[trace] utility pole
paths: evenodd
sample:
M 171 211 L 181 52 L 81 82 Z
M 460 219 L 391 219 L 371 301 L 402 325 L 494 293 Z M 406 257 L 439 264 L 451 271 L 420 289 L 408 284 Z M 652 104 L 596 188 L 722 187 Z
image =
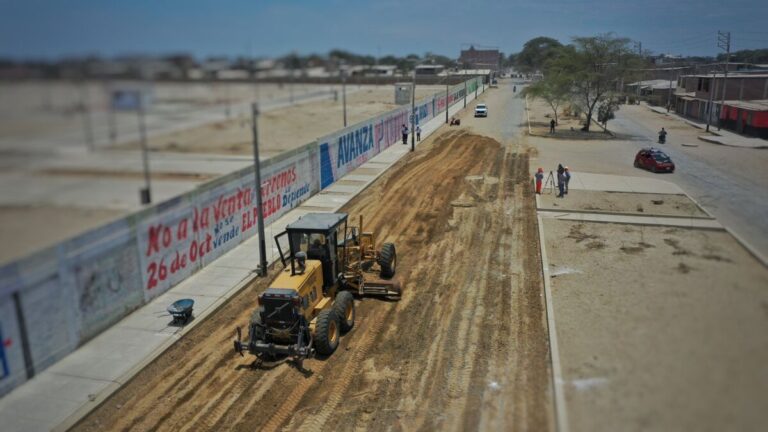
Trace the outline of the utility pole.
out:
M 375 74 L 376 80 L 376 86 L 378 87 L 380 84 L 379 76 L 380 72 L 378 68 L 379 64 L 380 52 L 380 47 L 381 46 L 377 45 L 377 55 L 375 63 L 376 67 L 376 76 Z
M 730 53 L 730 48 L 731 36 L 730 32 L 722 32 L 718 31 L 718 47 L 722 49 L 726 50 L 726 60 L 724 72 L 723 86 L 721 102 L 721 106 L 720 110 L 723 111 L 726 94 L 728 70 Z M 721 128 L 721 122 L 718 117 L 718 130 L 722 129 Z
M 710 128 L 712 113 L 713 95 L 714 97 L 716 82 L 716 68 L 712 68 L 712 81 L 709 90 L 709 99 L 707 108 L 706 113 L 707 111 L 707 118 L 706 131 L 709 132 Z
M 670 68 L 669 85 L 668 89 L 667 108 L 667 112 L 671 111 L 670 110 L 671 97 L 672 89 L 672 79 L 671 81 L 672 75 L 672 71 Z
M 257 124 L 259 111 L 257 103 L 252 103 L 252 127 L 254 155 L 255 186 L 257 218 L 257 224 L 259 240 L 259 253 L 260 257 L 259 270 L 259 276 L 263 277 L 267 275 L 267 266 L 266 247 L 263 211 L 259 152 L 258 139 L 258 131 Z
M 416 69 L 414 64 L 413 74 L 412 93 L 411 121 L 411 152 L 415 151 L 415 124 L 416 120 L 415 107 L 416 78 Z
M 83 119 L 84 135 L 88 151 L 93 151 L 95 148 L 93 128 L 91 121 L 88 87 L 88 84 L 84 79 L 80 86 L 80 109 L 82 113 Z
M 640 100 L 640 94 L 641 88 L 640 90 L 642 79 L 640 79 L 637 83 L 636 98 L 636 102 L 639 106 Z M 642 59 L 642 43 L 637 41 L 636 45 L 638 49 L 638 54 Z
M 344 64 L 343 59 L 340 64 L 340 71 L 342 82 L 342 91 L 343 113 L 343 125 L 346 129 L 347 125 L 347 120 L 346 97 L 346 72 L 344 68 Z
M 449 95 L 449 88 L 448 75 L 446 75 L 446 89 L 445 98 L 446 102 L 445 123 L 448 124 L 449 122 L 449 103 L 448 99 Z
M 465 73 L 462 77 L 462 78 L 464 81 L 464 100 L 463 104 L 464 108 L 466 108 L 467 98 L 467 82 L 466 75 Z
M 142 90 L 138 92 L 138 104 L 137 109 L 142 155 L 143 171 L 145 183 L 145 188 L 140 191 L 140 196 L 141 204 L 151 204 L 151 188 L 149 167 L 148 148 L 145 120 L 145 99 L 144 91 Z

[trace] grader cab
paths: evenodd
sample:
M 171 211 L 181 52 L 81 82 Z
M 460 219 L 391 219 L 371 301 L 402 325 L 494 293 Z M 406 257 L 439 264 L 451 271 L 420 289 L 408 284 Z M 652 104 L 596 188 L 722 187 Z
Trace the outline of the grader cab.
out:
M 323 287 L 328 288 L 334 286 L 341 290 L 351 290 L 361 296 L 379 296 L 398 298 L 401 294 L 400 284 L 393 278 L 396 271 L 397 259 L 395 245 L 391 243 L 384 243 L 377 251 L 374 233 L 363 231 L 363 219 L 361 215 L 358 226 L 349 226 L 347 213 L 310 213 L 289 225 L 283 233 L 277 235 L 275 239 L 283 264 L 294 266 L 294 261 L 290 258 L 300 251 L 306 253 L 307 259 L 321 261 L 323 269 Z M 285 244 L 284 236 L 288 238 L 288 256 L 283 252 L 281 244 Z
M 234 344 L 235 351 L 241 354 L 246 351 L 258 356 L 288 355 L 299 363 L 316 353 L 329 356 L 335 351 L 342 333 L 349 331 L 354 325 L 355 313 L 353 293 L 399 298 L 401 291 L 400 285 L 394 278 L 397 260 L 394 244 L 385 242 L 377 251 L 374 234 L 362 231 L 362 216 L 358 226 L 347 226 L 347 215 L 343 213 L 310 213 L 289 225 L 284 232 L 274 236 L 284 269 L 259 298 L 259 307 L 251 317 L 247 341 L 243 341 L 239 326 Z

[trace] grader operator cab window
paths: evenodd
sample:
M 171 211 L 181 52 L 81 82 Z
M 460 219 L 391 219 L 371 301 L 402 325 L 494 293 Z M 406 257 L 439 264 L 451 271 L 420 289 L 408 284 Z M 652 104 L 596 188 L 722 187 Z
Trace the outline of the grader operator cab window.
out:
M 317 233 L 312 233 L 314 234 L 310 234 L 308 239 L 309 243 L 307 254 L 310 259 L 324 260 L 328 257 L 327 250 L 327 243 L 325 235 Z

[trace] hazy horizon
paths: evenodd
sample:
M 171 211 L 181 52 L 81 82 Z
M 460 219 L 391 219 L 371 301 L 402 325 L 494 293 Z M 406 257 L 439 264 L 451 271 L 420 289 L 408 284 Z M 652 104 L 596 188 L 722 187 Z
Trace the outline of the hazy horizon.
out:
M 717 31 L 731 31 L 733 51 L 768 47 L 768 29 L 764 26 L 768 12 L 768 2 L 757 0 L 735 0 L 724 9 L 713 0 L 671 2 L 651 0 L 641 3 L 617 3 L 606 0 L 543 0 L 533 3 L 488 1 L 467 2 L 452 0 L 444 2 L 385 0 L 381 1 L 363 0 L 354 2 L 339 0 L 323 2 L 304 0 L 251 2 L 244 0 L 213 2 L 200 0 L 156 2 L 143 0 L 128 2 L 113 0 L 78 0 L 64 3 L 38 0 L 24 1 L 0 0 L 0 57 L 21 60 L 50 60 L 91 55 L 103 56 L 189 54 L 199 58 L 218 56 L 277 57 L 291 52 L 324 54 L 333 49 L 374 56 L 434 53 L 454 58 L 470 44 L 497 47 L 505 54 L 519 52 L 525 42 L 537 36 L 549 36 L 568 44 L 572 36 L 586 36 L 609 32 L 641 42 L 644 50 L 668 54 L 714 56 L 721 52 L 717 46 Z

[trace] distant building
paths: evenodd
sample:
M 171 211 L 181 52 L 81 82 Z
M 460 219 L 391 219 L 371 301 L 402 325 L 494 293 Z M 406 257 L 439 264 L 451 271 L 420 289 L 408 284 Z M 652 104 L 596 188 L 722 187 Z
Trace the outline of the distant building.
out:
M 495 72 L 499 70 L 501 66 L 501 54 L 498 49 L 479 50 L 474 48 L 474 46 L 470 46 L 470 48 L 466 50 L 462 50 L 459 59 L 459 63 L 473 69 L 489 69 Z
M 415 66 L 415 71 L 416 75 L 438 75 L 446 68 L 442 65 L 424 64 Z
M 678 114 L 705 122 L 707 118 L 710 92 L 712 97 L 712 107 L 711 122 L 743 134 L 768 138 L 768 74 L 762 73 L 733 73 L 728 75 L 723 105 L 724 74 L 720 73 L 713 76 L 708 74 L 685 75 L 680 77 L 675 94 L 675 110 Z
M 652 105 L 661 106 L 667 106 L 668 103 L 673 103 L 673 96 L 678 83 L 674 80 L 655 79 L 653 80 L 648 80 L 631 83 L 626 85 L 625 92 L 635 96 L 638 92 L 638 86 L 640 87 L 639 91 L 641 98 L 645 100 Z
M 458 69 L 460 70 L 450 71 L 447 75 L 454 76 L 462 76 L 473 77 L 473 76 L 482 77 L 484 83 L 490 83 L 491 77 L 494 72 L 490 69 Z
M 371 67 L 366 73 L 366 75 L 375 76 L 394 76 L 397 66 L 393 65 L 376 65 Z

